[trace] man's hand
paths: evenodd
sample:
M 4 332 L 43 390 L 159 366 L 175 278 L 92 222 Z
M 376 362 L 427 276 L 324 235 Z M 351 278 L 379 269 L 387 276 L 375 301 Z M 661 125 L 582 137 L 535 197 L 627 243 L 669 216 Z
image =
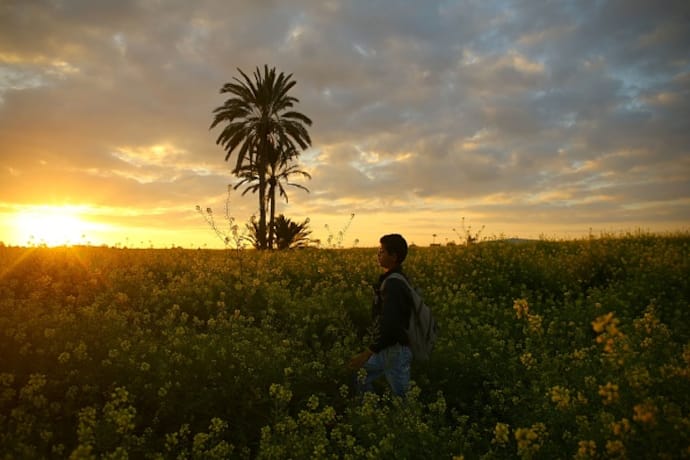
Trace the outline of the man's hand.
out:
M 368 360 L 374 353 L 370 350 L 366 350 L 354 356 L 350 361 L 348 365 L 349 369 L 355 370 L 361 368 Z

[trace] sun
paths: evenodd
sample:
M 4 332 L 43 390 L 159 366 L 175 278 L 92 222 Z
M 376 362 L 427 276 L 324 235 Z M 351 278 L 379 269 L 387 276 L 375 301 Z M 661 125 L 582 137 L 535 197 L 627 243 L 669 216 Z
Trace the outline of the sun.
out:
M 71 207 L 63 206 L 42 206 L 19 212 L 14 217 L 14 228 L 16 237 L 31 244 L 51 246 L 70 245 L 78 244 L 83 241 L 90 226 L 88 222 L 82 219 L 79 212 Z

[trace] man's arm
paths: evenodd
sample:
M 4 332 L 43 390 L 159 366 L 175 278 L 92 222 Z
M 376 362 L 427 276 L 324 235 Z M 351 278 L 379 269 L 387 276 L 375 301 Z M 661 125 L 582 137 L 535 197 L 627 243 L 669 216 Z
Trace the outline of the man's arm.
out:
M 358 369 L 362 367 L 374 353 L 374 352 L 368 349 L 356 355 L 350 360 L 348 365 L 350 369 Z

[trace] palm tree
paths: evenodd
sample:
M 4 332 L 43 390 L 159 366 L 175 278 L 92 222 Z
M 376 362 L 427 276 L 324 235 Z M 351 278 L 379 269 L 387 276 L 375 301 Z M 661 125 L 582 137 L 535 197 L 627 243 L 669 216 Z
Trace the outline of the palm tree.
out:
M 284 198 L 286 203 L 288 203 L 288 196 L 284 186 L 283 182 L 287 185 L 301 189 L 308 193 L 309 189 L 302 185 L 290 182 L 289 177 L 298 175 L 311 180 L 311 175 L 305 171 L 299 169 L 297 165 L 289 165 L 288 160 L 293 157 L 289 155 L 282 155 L 280 164 L 272 163 L 269 165 L 268 178 L 268 193 L 267 200 L 269 200 L 270 212 L 268 243 L 272 248 L 275 226 L 276 192 L 276 188 L 280 196 Z
M 300 247 L 306 247 L 310 241 L 309 236 L 312 230 L 308 230 L 309 219 L 308 218 L 301 223 L 295 222 L 281 214 L 275 219 L 274 223 L 276 239 L 276 245 L 279 250 Z
M 252 164 L 247 164 L 239 168 L 241 169 L 234 174 L 241 180 L 232 187 L 236 191 L 241 185 L 248 184 L 242 193 L 242 197 L 248 192 L 256 193 L 260 189 L 261 181 L 256 165 Z M 250 243 L 257 249 L 262 249 L 262 242 L 266 243 L 266 226 L 262 227 L 264 231 L 260 232 L 260 225 L 253 219 L 250 226 L 248 223 L 246 226 L 249 232 L 252 237 Z M 266 209 L 266 197 L 264 191 L 264 199 L 263 206 L 260 202 L 260 209 Z
M 238 175 L 245 166 L 255 167 L 259 196 L 259 247 L 263 249 L 268 247 L 266 239 L 266 199 L 269 165 L 284 154 L 297 155 L 300 149 L 305 149 L 312 144 L 306 126 L 311 126 L 312 122 L 307 116 L 291 109 L 299 100 L 287 94 L 296 83 L 292 78 L 292 74 L 285 76 L 282 72 L 276 76 L 276 69 L 264 66 L 263 72 L 257 67 L 253 75 L 253 81 L 239 68 L 243 80 L 233 76 L 233 82 L 227 83 L 221 88 L 221 94 L 229 93 L 230 97 L 220 106 L 213 110 L 214 117 L 210 129 L 222 123 L 226 124 L 217 139 L 216 144 L 223 146 L 226 151 L 225 161 L 228 161 L 233 152 L 238 151 L 233 174 Z
M 276 190 L 278 190 L 279 196 L 283 197 L 287 204 L 288 198 L 287 192 L 283 184 L 295 187 L 309 192 L 308 188 L 300 184 L 290 182 L 289 178 L 295 175 L 299 175 L 306 178 L 311 179 L 311 175 L 308 173 L 299 169 L 297 165 L 288 165 L 286 162 L 279 165 L 273 164 L 269 165 L 268 179 L 268 191 L 266 195 L 266 204 L 270 209 L 270 214 L 268 224 L 268 239 L 267 244 L 269 249 L 273 247 L 275 232 Z M 248 192 L 256 193 L 259 188 L 259 174 L 256 167 L 248 165 L 242 167 L 236 176 L 241 180 L 232 187 L 236 190 L 243 185 L 247 185 L 242 194 L 244 196 Z M 258 229 L 253 232 L 257 237 L 261 234 Z

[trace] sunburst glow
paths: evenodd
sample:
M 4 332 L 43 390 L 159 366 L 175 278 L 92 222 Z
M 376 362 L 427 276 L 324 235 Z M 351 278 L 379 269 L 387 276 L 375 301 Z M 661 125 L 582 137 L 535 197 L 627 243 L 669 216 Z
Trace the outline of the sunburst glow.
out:
M 80 212 L 69 207 L 51 206 L 45 206 L 18 212 L 15 216 L 13 224 L 16 237 L 32 244 L 44 244 L 48 246 L 68 245 L 77 244 L 85 240 L 86 234 L 92 225 L 81 217 Z

